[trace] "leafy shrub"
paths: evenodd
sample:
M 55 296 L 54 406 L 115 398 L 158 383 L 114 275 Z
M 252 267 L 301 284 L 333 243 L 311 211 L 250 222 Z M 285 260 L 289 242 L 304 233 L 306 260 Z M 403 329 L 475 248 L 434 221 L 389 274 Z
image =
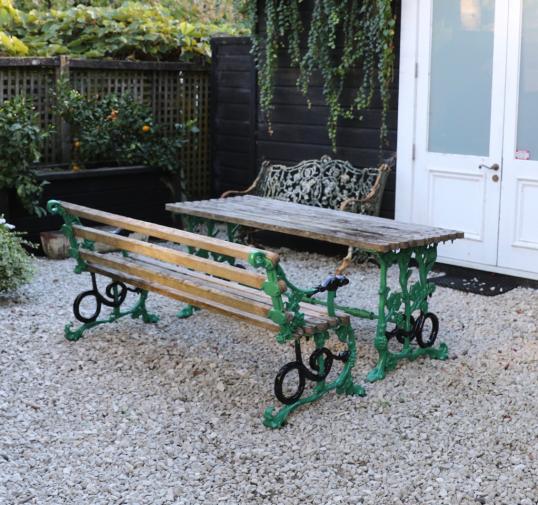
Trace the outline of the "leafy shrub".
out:
M 1 28 L 20 22 L 19 12 L 15 9 L 11 0 L 0 0 L 0 54 L 5 54 L 9 56 L 25 56 L 28 52 L 28 47 L 18 38 L 5 32 Z
M 119 165 L 133 165 L 140 164 L 160 168 L 174 179 L 174 184 L 178 190 L 183 182 L 181 175 L 180 151 L 187 141 L 187 135 L 198 131 L 192 121 L 185 123 L 177 123 L 171 128 L 156 124 L 148 107 L 134 99 L 131 95 L 125 94 L 120 96 L 112 94 L 101 97 L 87 97 L 75 90 L 70 88 L 65 81 L 59 85 L 56 97 L 56 111 L 70 126 L 73 140 L 72 157 L 75 169 L 86 167 L 91 163 L 115 163 Z
M 43 183 L 38 182 L 32 168 L 33 164 L 39 161 L 41 156 L 40 151 L 43 142 L 51 132 L 52 128 L 43 129 L 39 126 L 38 116 L 34 111 L 30 101 L 21 95 L 6 101 L 0 107 L 0 189 L 15 189 L 19 198 L 26 209 L 31 213 L 41 216 L 47 212 L 39 206 Z
M 23 239 L 19 233 L 12 231 L 13 227 L 6 223 L 5 219 L 0 215 L 0 293 L 12 290 L 29 281 L 34 273 L 34 268 L 32 262 L 32 258 L 26 251 L 24 247 L 32 245 Z
M 173 17 L 193 23 L 197 22 L 219 24 L 226 22 L 241 26 L 243 19 L 241 8 L 246 0 L 149 0 L 149 4 L 157 4 L 168 10 Z M 55 9 L 64 10 L 79 5 L 99 7 L 120 7 L 126 0 L 14 0 L 14 6 L 22 11 Z
M 92 6 L 80 5 L 60 10 L 49 9 L 20 12 L 19 20 L 13 20 L 6 29 L 10 34 L 19 37 L 28 48 L 29 54 L 39 56 L 50 56 L 67 54 L 89 58 L 104 58 L 148 60 L 168 60 L 191 59 L 195 56 L 208 57 L 210 53 L 209 38 L 218 31 L 233 34 L 239 31 L 232 25 L 225 23 L 218 24 L 186 21 L 176 17 L 166 8 L 157 3 L 126 2 L 119 5 Z

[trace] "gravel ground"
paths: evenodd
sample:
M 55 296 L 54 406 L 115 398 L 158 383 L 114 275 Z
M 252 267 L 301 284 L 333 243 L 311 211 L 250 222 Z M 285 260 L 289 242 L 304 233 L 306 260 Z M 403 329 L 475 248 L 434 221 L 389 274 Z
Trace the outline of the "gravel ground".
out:
M 448 343 L 451 359 L 445 362 L 426 360 L 403 363 L 382 382 L 366 385 L 367 398 L 351 398 L 330 394 L 316 404 L 297 410 L 283 430 L 268 430 L 260 423 L 263 409 L 273 402 L 272 385 L 277 369 L 292 358 L 292 347 L 277 345 L 270 333 L 202 311 L 184 322 L 173 317 L 179 306 L 170 300 L 150 295 L 148 307 L 162 317 L 156 326 L 128 319 L 93 329 L 86 338 L 72 344 L 63 338 L 63 325 L 72 319 L 71 306 L 74 296 L 89 287 L 88 276 L 72 274 L 72 261 L 39 260 L 35 281 L 14 295 L 0 300 L 0 503 L 56 504 L 300 504 L 485 504 L 538 505 L 538 291 L 520 288 L 492 299 L 439 288 L 432 300 L 431 309 L 441 317 L 441 339 Z M 303 285 L 314 285 L 335 267 L 335 258 L 283 250 L 283 262 L 290 277 Z M 356 265 L 348 272 L 352 284 L 338 292 L 340 300 L 374 308 L 376 295 L 376 268 Z M 361 382 L 375 361 L 372 321 L 354 321 L 360 346 L 356 375 Z

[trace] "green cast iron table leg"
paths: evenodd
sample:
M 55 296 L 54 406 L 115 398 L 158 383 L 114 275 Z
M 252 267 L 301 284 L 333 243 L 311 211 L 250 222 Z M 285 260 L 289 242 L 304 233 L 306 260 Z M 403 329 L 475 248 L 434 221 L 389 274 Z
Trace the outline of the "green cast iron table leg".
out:
M 436 287 L 426 279 L 435 262 L 437 254 L 437 245 L 431 245 L 381 254 L 377 256 L 380 267 L 379 298 L 378 304 L 377 325 L 374 344 L 379 356 L 376 366 L 369 373 L 367 377 L 368 381 L 372 382 L 383 379 L 388 371 L 393 370 L 401 359 L 414 360 L 421 356 L 428 356 L 435 359 L 447 360 L 448 352 L 447 344 L 441 343 L 437 349 L 432 347 L 437 336 L 438 326 L 438 320 L 436 316 L 428 311 L 428 299 L 433 293 Z M 388 269 L 396 263 L 399 268 L 399 278 L 400 290 L 391 292 L 387 284 L 387 277 Z M 388 348 L 388 339 L 395 336 L 402 345 L 400 352 L 391 352 Z M 411 259 L 415 259 L 418 269 L 419 279 L 410 286 L 411 268 Z M 429 337 L 425 338 L 424 332 L 429 332 L 425 324 L 428 320 L 431 326 Z M 387 332 L 387 326 L 390 322 L 396 326 L 391 332 Z M 411 342 L 416 339 L 418 347 L 412 346 Z

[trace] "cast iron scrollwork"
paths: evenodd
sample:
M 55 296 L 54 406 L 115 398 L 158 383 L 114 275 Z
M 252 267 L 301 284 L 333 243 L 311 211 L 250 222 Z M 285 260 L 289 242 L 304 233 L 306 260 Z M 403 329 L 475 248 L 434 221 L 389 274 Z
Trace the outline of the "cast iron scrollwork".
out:
M 419 347 L 423 348 L 427 348 L 433 346 L 438 334 L 439 326 L 439 322 L 438 317 L 433 313 L 429 312 L 427 313 L 421 313 L 414 326 L 414 331 Z M 424 336 L 424 327 L 427 320 L 430 320 L 431 324 L 431 328 L 429 336 L 425 341 Z
M 416 321 L 412 315 L 410 319 L 411 325 L 411 329 L 407 331 L 397 326 L 392 330 L 385 333 L 387 339 L 396 338 L 399 343 L 404 344 L 407 337 L 409 342 L 410 342 L 416 339 L 418 346 L 422 348 L 432 347 L 436 340 L 439 328 L 439 321 L 437 316 L 433 313 L 429 312 L 427 313 L 421 312 Z M 431 324 L 431 329 L 426 339 L 424 334 L 425 328 L 425 324 L 428 319 Z
M 349 359 L 349 350 L 339 354 L 334 354 L 328 349 L 324 347 L 316 349 L 310 356 L 308 361 L 311 369 L 310 371 L 303 362 L 300 342 L 297 338 L 295 341 L 295 350 L 296 360 L 285 365 L 280 369 L 275 379 L 275 383 L 274 387 L 275 395 L 280 402 L 287 405 L 292 404 L 302 397 L 307 379 L 314 382 L 320 382 L 324 380 L 330 372 L 334 360 L 345 362 Z M 299 381 L 298 387 L 292 395 L 285 395 L 283 391 L 283 385 L 286 375 L 295 370 L 297 370 Z M 323 362 L 323 366 L 319 367 L 321 362 Z
M 73 305 L 73 311 L 76 319 L 83 323 L 90 323 L 96 321 L 101 312 L 102 305 L 113 308 L 119 308 L 124 302 L 128 292 L 140 293 L 140 289 L 136 288 L 131 288 L 122 283 L 117 281 L 113 281 L 108 284 L 104 291 L 104 295 L 100 292 L 97 283 L 95 273 L 90 272 L 92 283 L 92 289 L 80 293 L 75 299 Z M 95 309 L 91 316 L 86 316 L 81 313 L 80 308 L 82 301 L 89 297 L 95 298 Z

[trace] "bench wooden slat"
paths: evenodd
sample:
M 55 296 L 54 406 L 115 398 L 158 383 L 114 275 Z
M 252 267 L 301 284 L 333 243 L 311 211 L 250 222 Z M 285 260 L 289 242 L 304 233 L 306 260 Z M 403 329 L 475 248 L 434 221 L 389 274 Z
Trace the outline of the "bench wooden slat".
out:
M 141 262 L 150 264 L 164 273 L 172 271 L 177 275 L 195 279 L 198 282 L 216 286 L 221 289 L 249 299 L 271 304 L 271 300 L 263 291 L 257 290 L 232 282 L 209 276 L 195 271 L 185 270 L 180 267 L 164 263 L 154 259 L 136 255 L 135 259 Z M 340 311 L 336 311 L 336 317 L 332 318 L 328 316 L 326 307 L 304 302 L 300 304 L 300 309 L 304 314 L 319 318 L 328 322 L 330 326 L 336 326 L 338 323 L 345 324 L 350 324 L 350 316 Z
M 196 307 L 205 309 L 251 323 L 274 332 L 279 332 L 279 326 L 268 318 L 264 318 L 250 313 L 246 313 L 223 305 L 182 292 L 118 271 L 105 267 L 96 265 L 92 265 L 87 269 L 91 272 L 109 277 L 114 280 L 134 286 L 147 291 L 153 292 Z
M 267 303 L 260 303 L 260 301 L 247 299 L 235 296 L 232 292 L 228 292 L 199 284 L 195 284 L 192 279 L 182 277 L 170 271 L 165 274 L 156 269 L 117 257 L 107 256 L 89 251 L 81 250 L 81 257 L 93 266 L 95 264 L 116 270 L 155 283 L 161 284 L 167 287 L 198 297 L 212 301 L 263 317 L 267 317 L 268 313 L 272 306 Z
M 191 268 L 213 275 L 238 282 L 238 283 L 259 289 L 261 288 L 266 279 L 264 275 L 196 256 L 166 247 L 116 235 L 111 233 L 83 226 L 74 225 L 73 230 L 76 237 L 103 243 L 110 246 L 131 252 L 148 256 L 157 259 Z
M 156 284 L 161 284 L 182 293 L 222 305 L 237 309 L 243 313 L 248 313 L 267 318 L 272 306 L 271 299 L 261 291 L 255 290 L 234 283 L 233 286 L 240 287 L 242 291 L 230 289 L 224 290 L 220 288 L 225 287 L 229 288 L 232 283 L 218 279 L 222 284 L 211 284 L 207 282 L 211 278 L 206 275 L 205 284 L 195 283 L 201 279 L 193 276 L 197 272 L 187 271 L 183 274 L 175 271 L 165 270 L 150 266 L 137 261 L 133 262 L 131 258 L 127 260 L 116 256 L 105 255 L 81 249 L 81 257 L 89 263 L 89 267 L 101 266 L 116 271 Z M 318 331 L 324 331 L 330 326 L 336 326 L 338 318 L 330 318 L 318 312 L 308 310 L 304 312 L 307 317 L 307 326 Z M 243 296 L 248 292 L 265 296 L 265 298 Z
M 66 202 L 59 201 L 63 208 L 69 213 L 80 218 L 107 225 L 113 226 L 152 237 L 172 242 L 203 249 L 247 261 L 251 253 L 257 250 L 255 248 L 193 233 L 135 219 Z M 264 250 L 266 255 L 274 264 L 278 263 L 278 254 Z

